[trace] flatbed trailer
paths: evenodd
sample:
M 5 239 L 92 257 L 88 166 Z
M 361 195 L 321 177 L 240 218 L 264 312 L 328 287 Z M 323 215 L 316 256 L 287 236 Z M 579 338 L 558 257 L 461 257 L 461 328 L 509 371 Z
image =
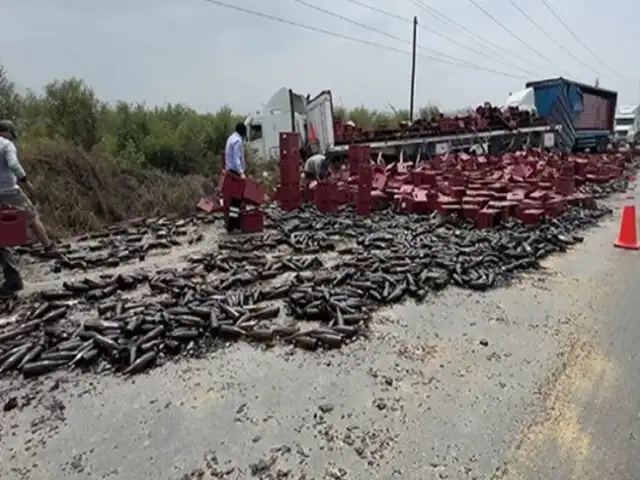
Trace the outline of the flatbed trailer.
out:
M 433 156 L 455 151 L 463 151 L 467 152 L 473 149 L 478 153 L 500 154 L 502 151 L 516 149 L 528 146 L 551 148 L 555 147 L 555 136 L 561 130 L 561 126 L 540 126 L 536 127 L 528 127 L 512 130 L 500 130 L 428 137 L 408 138 L 371 142 L 359 142 L 358 145 L 369 145 L 372 153 L 377 153 L 398 155 L 402 152 L 409 155 L 422 155 Z M 334 145 L 327 150 L 328 157 L 346 155 L 350 145 Z

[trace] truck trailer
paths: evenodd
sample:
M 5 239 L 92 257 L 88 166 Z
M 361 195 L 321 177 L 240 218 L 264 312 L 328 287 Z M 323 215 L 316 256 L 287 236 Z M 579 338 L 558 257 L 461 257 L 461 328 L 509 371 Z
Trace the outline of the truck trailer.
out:
M 556 141 L 557 147 L 565 151 L 583 151 L 587 149 L 591 151 L 604 152 L 613 140 L 614 122 L 617 99 L 617 92 L 603 89 L 559 77 L 550 79 L 528 82 L 525 86 L 531 93 L 537 113 L 541 116 L 548 118 L 561 128 Z

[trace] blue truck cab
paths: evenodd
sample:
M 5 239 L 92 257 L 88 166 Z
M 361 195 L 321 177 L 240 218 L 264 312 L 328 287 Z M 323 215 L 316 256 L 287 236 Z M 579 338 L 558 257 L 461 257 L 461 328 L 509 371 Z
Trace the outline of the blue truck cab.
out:
M 562 151 L 582 151 L 587 150 L 601 152 L 605 151 L 612 140 L 617 99 L 617 92 L 606 90 L 559 77 L 558 78 L 528 82 L 525 88 L 532 88 L 534 93 L 534 101 L 537 112 L 540 116 L 548 118 L 554 123 L 562 127 L 556 138 L 556 144 Z

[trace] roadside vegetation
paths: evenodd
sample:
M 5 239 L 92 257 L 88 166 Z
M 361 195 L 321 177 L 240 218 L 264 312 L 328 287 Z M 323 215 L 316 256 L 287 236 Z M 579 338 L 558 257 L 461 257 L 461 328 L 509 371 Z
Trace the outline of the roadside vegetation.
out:
M 80 79 L 55 80 L 44 86 L 41 91 L 24 91 L 12 82 L 7 71 L 0 66 L 0 118 L 11 119 L 17 124 L 20 136 L 18 144 L 22 160 L 36 188 L 38 204 L 46 225 L 56 237 L 94 230 L 111 223 L 142 216 L 173 214 L 183 214 L 193 211 L 195 203 L 202 193 L 210 191 L 220 168 L 220 158 L 227 137 L 234 127 L 244 116 L 224 106 L 214 113 L 200 113 L 184 105 L 153 106 L 121 102 L 110 104 L 100 100 L 90 86 Z M 407 118 L 407 111 L 375 111 L 362 106 L 349 110 L 336 106 L 336 115 L 342 119 L 355 121 L 358 126 L 370 128 L 377 126 L 392 127 Z M 275 171 L 277 167 L 249 162 L 251 173 L 258 174 L 255 169 Z M 438 111 L 433 106 L 420 109 L 420 115 L 430 115 Z

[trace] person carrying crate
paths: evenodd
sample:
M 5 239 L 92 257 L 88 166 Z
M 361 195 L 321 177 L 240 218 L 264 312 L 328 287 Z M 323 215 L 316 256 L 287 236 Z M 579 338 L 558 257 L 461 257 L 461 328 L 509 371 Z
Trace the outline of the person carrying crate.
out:
M 245 163 L 244 142 L 247 137 L 247 128 L 244 123 L 240 122 L 236 126 L 234 132 L 227 138 L 225 149 L 225 170 L 227 174 L 238 176 L 243 179 L 246 178 L 245 173 Z M 226 228 L 229 234 L 241 228 L 240 217 L 242 202 L 237 199 L 232 199 L 228 207 L 228 212 Z
M 16 128 L 10 120 L 0 120 L 0 205 L 7 205 L 27 212 L 33 232 L 36 237 L 44 247 L 46 253 L 50 255 L 55 253 L 55 246 L 48 236 L 34 205 L 23 191 L 23 188 L 32 197 L 34 193 L 34 189 L 26 174 L 17 154 L 17 149 L 14 143 L 17 139 Z M 0 287 L 0 295 L 12 295 L 23 289 L 23 283 L 15 258 L 9 249 L 0 247 L 0 265 L 4 274 L 4 282 Z

